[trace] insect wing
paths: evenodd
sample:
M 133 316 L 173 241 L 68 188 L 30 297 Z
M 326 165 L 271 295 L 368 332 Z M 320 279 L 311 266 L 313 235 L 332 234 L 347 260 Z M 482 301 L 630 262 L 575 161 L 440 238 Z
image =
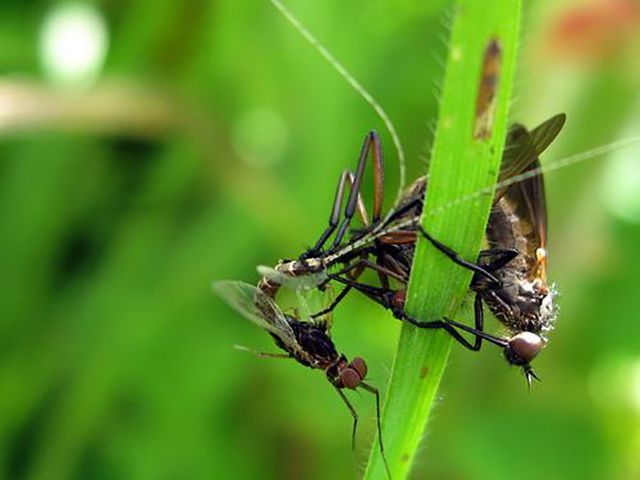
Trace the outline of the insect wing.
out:
M 504 181 L 533 169 L 532 163 L 536 161 L 539 155 L 550 145 L 560 132 L 565 122 L 566 118 L 565 114 L 559 114 L 552 117 L 534 129 L 530 133 L 522 124 L 515 124 L 510 127 L 503 155 L 499 181 Z M 496 193 L 496 201 L 504 194 L 505 188 Z
M 530 132 L 530 137 L 532 144 L 533 144 L 537 154 L 539 155 L 553 142 L 564 126 L 566 119 L 566 115 L 563 112 L 552 117 L 540 125 Z
M 521 220 L 531 224 L 528 235 L 532 240 L 531 247 L 537 249 L 546 247 L 547 239 L 547 213 L 544 180 L 542 175 L 536 175 L 511 186 L 505 195 L 505 200 L 513 203 L 516 207 L 516 211 Z M 530 166 L 532 170 L 540 167 L 540 162 L 536 159 Z M 535 257 L 535 252 L 531 250 L 530 254 Z
M 292 347 L 297 346 L 294 333 L 289 324 L 285 316 L 271 298 L 260 291 L 254 286 L 238 281 L 219 281 L 213 283 L 213 290 L 234 309 L 243 316 L 280 338 L 285 344 Z
M 325 272 L 312 273 L 296 276 L 287 274 L 279 271 L 273 268 L 261 265 L 257 267 L 257 270 L 260 275 L 267 278 L 280 285 L 282 285 L 294 291 L 314 289 L 323 283 L 327 281 L 328 277 Z
M 530 171 L 540 169 L 539 155 L 553 142 L 565 124 L 566 114 L 559 114 L 552 117 L 534 129 L 529 133 L 523 125 L 515 124 L 510 129 L 503 158 L 503 164 L 500 175 L 501 180 Z M 547 215 L 544 182 L 542 174 L 538 174 L 509 186 L 496 194 L 496 202 L 504 195 L 516 206 L 520 220 L 530 224 L 529 234 L 532 248 L 545 248 L 547 241 Z M 536 252 L 530 252 L 534 257 Z
M 326 331 L 330 331 L 332 324 L 332 314 L 330 311 L 320 316 L 316 316 L 319 312 L 323 312 L 329 308 L 333 302 L 334 298 L 334 291 L 331 285 L 327 285 L 322 289 L 317 289 L 301 291 L 296 291 L 300 315 L 302 319 L 308 319 L 317 325 L 323 323 Z
M 513 124 L 509 130 L 503 155 L 499 179 L 500 182 L 510 179 L 524 172 L 538 156 L 529 132 L 522 124 Z M 503 188 L 496 193 L 496 200 L 502 196 L 505 192 L 507 188 Z

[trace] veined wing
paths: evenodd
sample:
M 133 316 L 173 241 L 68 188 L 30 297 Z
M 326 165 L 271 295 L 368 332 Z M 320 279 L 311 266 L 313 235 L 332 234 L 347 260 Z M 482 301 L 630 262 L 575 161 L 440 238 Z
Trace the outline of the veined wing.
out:
M 557 114 L 529 132 L 522 124 L 514 124 L 509 129 L 501 166 L 499 181 L 504 181 L 521 174 L 532 169 L 532 163 L 537 161 L 538 156 L 550 145 L 560 132 L 565 122 L 566 118 L 566 114 Z M 508 187 L 496 191 L 495 203 L 502 196 Z
M 500 181 L 520 174 L 540 168 L 539 155 L 550 145 L 560 132 L 566 120 L 566 114 L 557 114 L 529 132 L 523 125 L 515 124 L 510 128 L 504 153 L 500 175 Z M 528 235 L 532 241 L 530 248 L 546 247 L 547 231 L 547 216 L 544 183 L 542 174 L 538 174 L 509 186 L 497 192 L 494 203 L 498 202 L 505 194 L 521 220 L 529 224 Z
M 315 323 L 324 322 L 329 331 L 332 323 L 332 315 L 329 313 L 317 318 L 312 316 L 328 308 L 331 304 L 333 300 L 333 290 L 329 284 L 325 285 L 322 289 L 317 288 L 328 280 L 328 276 L 326 272 L 319 272 L 296 276 L 288 275 L 270 267 L 264 266 L 258 266 L 257 270 L 260 275 L 295 292 L 298 303 L 298 310 L 301 321 L 311 321 Z
M 318 313 L 323 312 L 328 309 L 333 302 L 334 298 L 334 291 L 330 284 L 320 289 L 317 288 L 312 290 L 296 291 L 296 295 L 300 314 L 302 319 L 308 320 L 318 325 L 323 324 L 326 332 L 330 332 L 332 324 L 332 312 L 328 312 L 317 317 Z
M 492 245 L 502 247 L 515 247 L 525 256 L 521 259 L 526 262 L 528 272 L 533 277 L 546 279 L 547 210 L 543 174 L 537 174 L 499 190 L 496 194 L 492 216 L 487 234 Z M 540 168 L 539 156 L 557 136 L 565 122 L 565 114 L 560 114 L 551 118 L 530 132 L 524 126 L 516 124 L 510 128 L 507 144 L 503 157 L 500 179 L 502 180 Z
M 523 253 L 527 254 L 530 274 L 540 277 L 546 277 L 547 214 L 544 180 L 542 175 L 535 175 L 509 187 L 501 201 L 509 205 L 511 209 L 519 220 L 521 233 L 526 240 L 526 249 Z M 531 169 L 537 168 L 541 165 L 537 159 L 530 165 Z
M 267 278 L 280 285 L 282 285 L 294 291 L 314 289 L 326 281 L 328 278 L 327 274 L 323 272 L 312 273 L 300 275 L 289 275 L 279 271 L 271 267 L 261 265 L 257 267 L 258 273 L 262 276 Z
M 562 129 L 566 121 L 566 115 L 562 113 L 552 117 L 531 131 L 530 134 L 531 141 L 535 147 L 537 154 L 540 155 L 555 139 Z
M 238 281 L 219 281 L 213 283 L 213 290 L 233 308 L 243 316 L 276 336 L 288 347 L 295 351 L 299 350 L 299 346 L 296 340 L 294 333 L 285 316 L 273 300 L 254 286 Z

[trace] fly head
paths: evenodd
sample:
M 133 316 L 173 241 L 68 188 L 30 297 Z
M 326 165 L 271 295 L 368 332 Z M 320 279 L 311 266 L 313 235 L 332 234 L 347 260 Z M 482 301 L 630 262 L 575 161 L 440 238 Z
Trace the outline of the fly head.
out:
M 533 379 L 539 380 L 529 364 L 540 352 L 546 345 L 546 341 L 540 336 L 532 332 L 524 331 L 515 335 L 509 340 L 504 348 L 504 353 L 505 357 L 510 364 L 522 367 L 529 388 Z
M 327 376 L 332 384 L 333 384 L 338 388 L 347 388 L 353 390 L 357 388 L 366 377 L 368 369 L 365 361 L 360 357 L 356 357 L 350 362 L 342 355 L 336 363 L 327 369 Z

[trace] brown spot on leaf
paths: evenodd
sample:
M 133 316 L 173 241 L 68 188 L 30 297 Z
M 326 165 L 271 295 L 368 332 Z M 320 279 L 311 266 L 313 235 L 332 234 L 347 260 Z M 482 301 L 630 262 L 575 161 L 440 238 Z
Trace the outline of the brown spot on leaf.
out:
M 429 369 L 427 366 L 423 366 L 420 371 L 420 379 L 424 379 L 428 374 L 429 373 Z
M 484 56 L 479 88 L 476 100 L 474 138 L 478 140 L 485 140 L 490 137 L 493 129 L 493 125 L 496 102 L 497 91 L 499 82 L 501 66 L 502 54 L 500 43 L 496 38 L 492 38 L 487 45 Z

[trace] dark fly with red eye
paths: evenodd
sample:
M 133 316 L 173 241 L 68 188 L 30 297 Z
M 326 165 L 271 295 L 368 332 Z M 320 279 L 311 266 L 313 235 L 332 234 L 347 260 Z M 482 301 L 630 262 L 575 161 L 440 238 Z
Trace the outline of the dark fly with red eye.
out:
M 460 343 L 471 350 L 479 350 L 483 339 L 501 346 L 508 363 L 522 367 L 528 383 L 536 377 L 529 363 L 547 343 L 546 335 L 552 329 L 555 318 L 553 301 L 554 291 L 549 287 L 546 276 L 547 254 L 547 220 L 543 176 L 539 174 L 527 176 L 527 172 L 538 171 L 540 165 L 538 157 L 556 137 L 564 124 L 565 116 L 558 114 L 531 131 L 518 124 L 511 127 L 504 151 L 500 179 L 504 180 L 518 176 L 529 177 L 497 190 L 486 233 L 487 249 L 480 252 L 476 263 L 464 260 L 454 251 L 429 235 L 419 224 L 427 181 L 425 177 L 414 182 L 398 206 L 387 218 L 388 227 L 376 239 L 375 264 L 365 259 L 345 267 L 337 274 L 329 274 L 330 278 L 360 291 L 392 311 L 395 316 L 422 328 L 444 328 Z M 470 287 L 476 293 L 474 305 L 475 324 L 472 328 L 449 319 L 425 322 L 411 318 L 404 311 L 405 289 L 409 279 L 417 234 L 423 235 L 440 251 L 456 263 L 475 272 Z M 484 332 L 483 302 L 509 331 L 506 336 L 498 337 Z M 359 271 L 363 266 L 377 271 L 381 281 L 381 286 L 368 285 L 358 281 Z M 475 338 L 473 343 L 466 340 L 459 331 L 471 333 Z M 401 289 L 390 288 L 390 278 L 400 282 Z
M 367 374 L 367 365 L 361 357 L 355 357 L 349 362 L 344 354 L 338 352 L 330 336 L 330 323 L 328 319 L 303 321 L 281 311 L 272 298 L 254 286 L 238 281 L 220 281 L 213 284 L 214 291 L 239 313 L 267 331 L 273 338 L 277 346 L 286 353 L 279 354 L 256 352 L 258 356 L 276 358 L 293 358 L 299 363 L 307 367 L 324 371 L 327 378 L 349 410 L 353 418 L 352 443 L 355 447 L 355 438 L 358 420 L 357 412 L 344 393 L 344 388 L 354 390 L 361 388 L 375 395 L 377 423 L 381 454 L 385 461 L 380 424 L 380 395 L 376 388 L 364 381 Z
M 536 175 L 497 190 L 486 234 L 488 249 L 482 251 L 475 263 L 463 259 L 453 250 L 430 236 L 420 225 L 424 195 L 427 187 L 427 177 L 417 179 L 396 206 L 383 219 L 381 214 L 382 202 L 383 171 L 381 148 L 375 133 L 370 133 L 365 140 L 355 175 L 347 171 L 341 176 L 328 227 L 313 248 L 303 254 L 298 260 L 280 262 L 271 273 L 266 272 L 258 287 L 273 297 L 281 284 L 307 281 L 307 286 L 322 285 L 324 275 L 346 285 L 331 307 L 317 314 L 322 315 L 334 308 L 353 287 L 393 311 L 395 316 L 423 328 L 443 328 L 465 347 L 478 351 L 484 339 L 501 347 L 509 363 L 522 367 L 528 382 L 535 376 L 529 364 L 546 343 L 545 335 L 551 328 L 554 319 L 553 294 L 546 281 L 546 213 L 542 175 Z M 423 323 L 404 314 L 404 291 L 409 279 L 416 239 L 420 233 L 440 251 L 458 264 L 475 272 L 470 288 L 477 294 L 474 305 L 475 328 L 447 319 Z M 539 167 L 538 157 L 556 137 L 564 124 L 565 116 L 561 114 L 553 117 L 530 132 L 520 125 L 511 126 L 506 144 L 500 176 L 501 183 Z M 371 150 L 374 169 L 374 206 L 372 220 L 368 220 L 360 194 L 363 171 Z M 510 332 L 505 338 L 491 335 L 483 330 L 483 301 Z M 365 270 L 375 271 L 380 279 L 380 287 L 362 283 L 359 279 Z M 365 226 L 360 229 L 351 228 L 350 223 L 357 210 Z M 344 217 L 339 219 L 346 185 L 350 190 Z M 473 343 L 466 340 L 459 331 L 465 331 L 476 336 Z M 337 231 L 331 247 L 323 250 L 329 238 Z M 338 264 L 343 265 L 338 272 L 327 273 Z M 393 288 L 394 281 L 399 282 L 400 288 Z

